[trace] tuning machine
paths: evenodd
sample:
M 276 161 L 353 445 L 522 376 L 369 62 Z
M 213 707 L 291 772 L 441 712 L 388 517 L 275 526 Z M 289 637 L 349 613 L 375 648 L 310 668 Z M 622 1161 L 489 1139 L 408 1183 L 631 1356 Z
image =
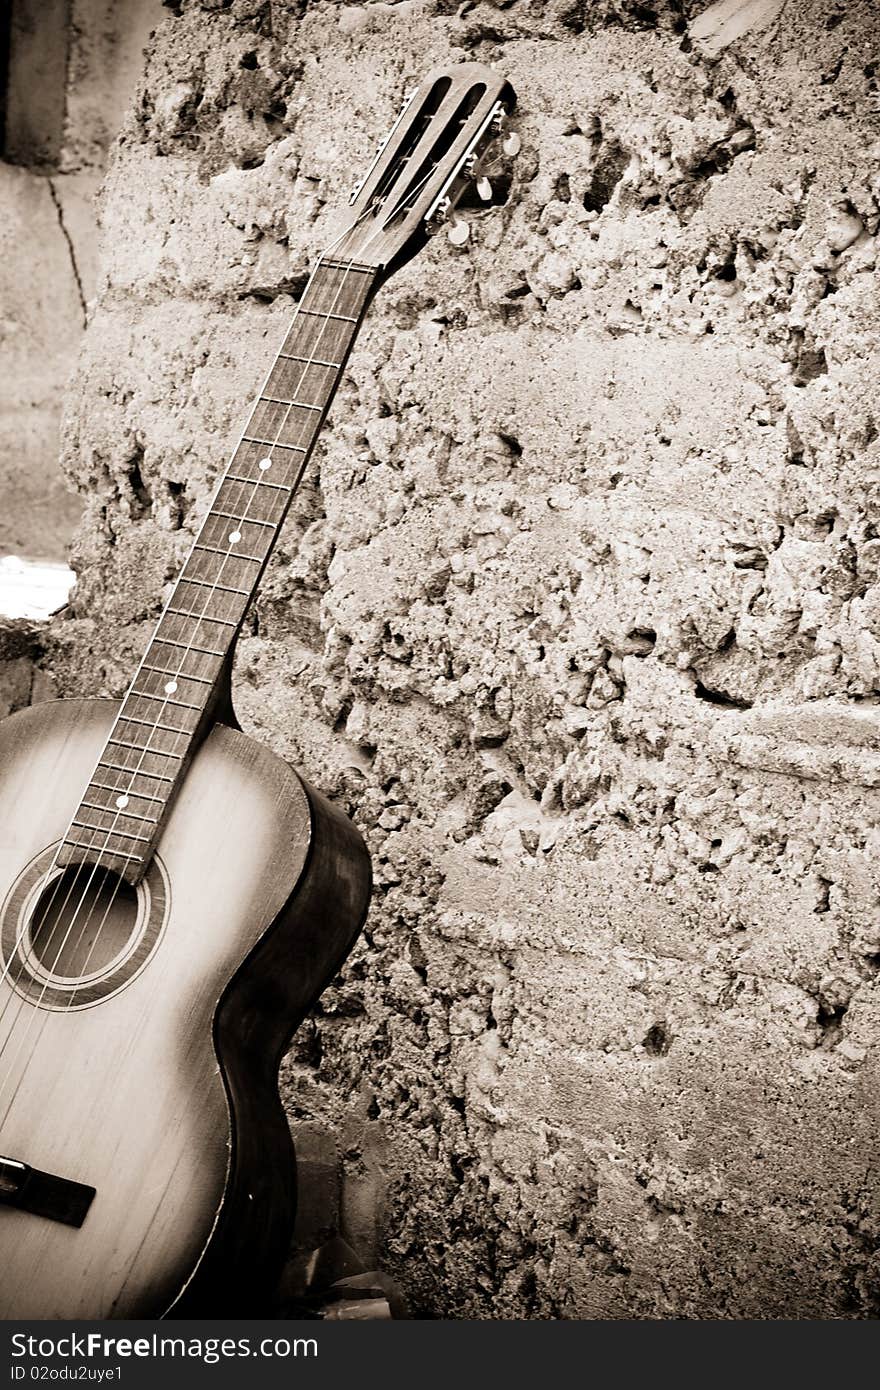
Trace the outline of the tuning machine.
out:
M 480 163 L 475 156 L 471 156 L 465 166 L 472 180 L 477 197 L 483 203 L 491 203 L 493 196 L 493 185 L 486 173 L 481 170 Z M 520 152 L 521 142 L 519 135 L 514 131 L 508 130 L 501 143 L 501 153 L 509 158 L 513 158 Z
M 505 108 L 499 104 L 499 108 L 493 116 L 492 125 L 493 133 L 497 136 L 503 136 L 501 143 L 502 154 L 510 158 L 516 157 L 521 148 L 521 140 L 519 134 L 515 131 L 510 129 L 508 114 Z
M 478 201 L 486 204 L 493 199 L 493 186 L 488 176 L 481 168 L 481 160 L 492 140 L 503 135 L 502 153 L 512 158 L 517 154 L 521 146 L 520 136 L 508 128 L 508 114 L 502 102 L 497 102 L 489 113 L 476 135 L 426 213 L 425 220 L 429 231 L 435 231 L 439 224 L 446 222 L 469 182 L 474 184 Z M 457 220 L 448 230 L 449 239 L 456 245 L 463 245 L 470 235 L 468 225 Z
M 492 123 L 493 131 L 496 136 L 503 136 L 501 147 L 503 154 L 511 158 L 515 157 L 521 149 L 521 139 L 517 132 L 509 129 L 508 115 L 505 107 L 501 106 L 494 115 Z
M 455 212 L 451 197 L 445 196 L 436 205 L 432 218 L 426 221 L 428 231 L 432 234 L 439 230 L 441 225 L 445 226 L 447 238 L 452 245 L 459 246 L 464 246 L 470 238 L 471 229 L 469 223 Z
M 480 161 L 476 152 L 472 152 L 465 158 L 462 168 L 462 173 L 465 179 L 473 183 L 481 201 L 491 201 L 492 195 L 492 185 L 488 178 L 480 170 Z

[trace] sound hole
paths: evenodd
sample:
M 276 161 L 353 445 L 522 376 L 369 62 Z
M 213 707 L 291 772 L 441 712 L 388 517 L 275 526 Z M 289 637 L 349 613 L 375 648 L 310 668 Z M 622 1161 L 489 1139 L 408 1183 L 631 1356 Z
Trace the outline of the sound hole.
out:
M 138 910 L 137 891 L 111 870 L 85 865 L 68 867 L 44 889 L 34 909 L 29 930 L 32 951 L 44 970 L 57 976 L 76 979 L 101 971 L 123 951 L 135 931 Z

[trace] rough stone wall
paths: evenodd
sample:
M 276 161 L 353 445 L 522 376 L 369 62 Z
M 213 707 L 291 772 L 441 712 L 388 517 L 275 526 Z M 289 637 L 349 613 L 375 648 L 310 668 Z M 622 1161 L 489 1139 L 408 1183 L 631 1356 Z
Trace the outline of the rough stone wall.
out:
M 73 618 L 57 627 L 47 666 L 65 693 L 121 693 L 334 213 L 408 86 L 433 63 L 475 58 L 501 65 L 517 87 L 523 150 L 507 207 L 478 216 L 464 253 L 438 238 L 377 299 L 238 653 L 235 691 L 241 723 L 349 809 L 368 837 L 376 870 L 375 902 L 360 946 L 297 1039 L 282 1072 L 288 1108 L 310 1170 L 340 1194 L 342 1232 L 399 1278 L 419 1312 L 451 1317 L 877 1317 L 880 754 L 880 534 L 877 9 L 873 3 L 652 0 L 337 5 L 326 0 L 181 0 L 160 27 L 105 190 L 103 280 L 68 421 L 66 466 L 86 499 Z

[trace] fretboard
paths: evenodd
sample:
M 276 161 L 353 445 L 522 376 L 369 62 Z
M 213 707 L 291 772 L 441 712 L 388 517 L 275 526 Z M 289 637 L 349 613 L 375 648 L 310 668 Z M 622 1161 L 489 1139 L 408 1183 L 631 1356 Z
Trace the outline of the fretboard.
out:
M 270 555 L 332 399 L 375 282 L 373 268 L 323 259 L 308 284 L 281 350 L 269 374 L 141 664 L 123 702 L 118 719 L 66 837 L 57 862 L 97 861 L 137 883 L 149 862 L 165 818 L 199 742 L 209 725 L 224 667 Z

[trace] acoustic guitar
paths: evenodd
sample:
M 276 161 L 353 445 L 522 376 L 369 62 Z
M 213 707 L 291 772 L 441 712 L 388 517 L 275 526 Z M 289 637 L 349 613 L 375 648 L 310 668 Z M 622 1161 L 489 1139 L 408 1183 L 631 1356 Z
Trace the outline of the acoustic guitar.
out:
M 513 90 L 493 69 L 470 63 L 434 71 L 410 96 L 353 195 L 338 235 L 319 258 L 205 519 L 123 701 L 76 699 L 45 703 L 10 716 L 0 727 L 0 1314 L 5 1319 L 80 1319 L 266 1315 L 289 1244 L 295 1211 L 295 1160 L 277 1083 L 280 1060 L 296 1027 L 342 964 L 367 913 L 370 861 L 355 826 L 287 765 L 241 732 L 232 713 L 232 651 L 373 293 L 449 213 L 472 180 L 487 198 L 484 160 L 514 104 Z M 460 221 L 451 221 L 451 241 L 463 240 Z

